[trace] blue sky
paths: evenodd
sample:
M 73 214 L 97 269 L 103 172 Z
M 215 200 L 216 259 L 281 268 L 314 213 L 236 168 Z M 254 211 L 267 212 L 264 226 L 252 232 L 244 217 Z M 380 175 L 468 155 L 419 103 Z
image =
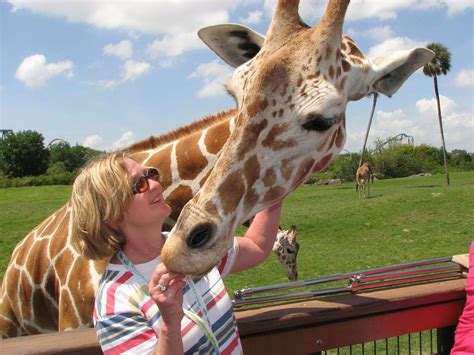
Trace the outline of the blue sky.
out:
M 267 31 L 275 0 L 226 0 L 86 1 L 34 0 L 28 1 L 0 1 L 0 129 L 31 130 L 43 133 L 46 143 L 56 138 L 102 150 L 119 148 L 152 135 L 158 135 L 202 117 L 234 106 L 233 100 L 226 96 L 223 86 L 232 70 L 201 43 L 196 34 L 198 29 L 207 25 L 229 22 L 242 23 L 262 33 Z M 350 34 L 365 54 L 372 57 L 396 50 L 422 46 L 430 42 L 442 42 L 452 52 L 452 70 L 439 79 L 447 149 L 465 149 L 474 153 L 474 0 L 399 0 L 395 1 L 355 0 L 350 3 L 343 32 Z M 392 98 L 380 97 L 368 143 L 401 133 L 413 136 L 416 144 L 441 146 L 432 79 L 417 71 Z M 346 112 L 348 135 L 345 149 L 353 152 L 361 150 L 372 99 L 366 98 L 349 104 Z M 311 26 L 319 19 L 326 1 L 301 0 L 300 15 Z

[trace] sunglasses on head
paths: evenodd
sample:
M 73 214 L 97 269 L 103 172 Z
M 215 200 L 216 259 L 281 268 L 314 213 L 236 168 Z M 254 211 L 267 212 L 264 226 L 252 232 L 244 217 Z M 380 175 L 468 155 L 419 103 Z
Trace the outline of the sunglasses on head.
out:
M 160 176 L 158 170 L 154 168 L 150 168 L 145 171 L 145 172 L 143 176 L 139 177 L 137 181 L 133 184 L 132 190 L 133 194 L 137 194 L 146 192 L 149 188 L 149 179 L 155 181 L 159 181 Z

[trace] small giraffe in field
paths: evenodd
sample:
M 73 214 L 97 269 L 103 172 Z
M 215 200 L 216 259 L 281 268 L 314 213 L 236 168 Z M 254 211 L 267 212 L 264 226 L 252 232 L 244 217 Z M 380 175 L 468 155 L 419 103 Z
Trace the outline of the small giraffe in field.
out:
M 423 48 L 393 53 L 385 57 L 370 59 L 364 56 L 348 36 L 342 36 L 342 24 L 348 1 L 331 0 L 321 22 L 312 28 L 304 24 L 298 14 L 298 0 L 279 0 L 266 39 L 246 28 L 234 25 L 213 26 L 200 31 L 200 37 L 229 64 L 238 66 L 227 87 L 237 103 L 237 108 L 202 120 L 158 138 L 153 137 L 128 149 L 135 159 L 144 165 L 156 167 L 160 171 L 165 198 L 173 210 L 167 225 L 171 226 L 177 220 L 162 252 L 163 261 L 174 271 L 197 275 L 204 273 L 220 260 L 228 248 L 236 226 L 283 197 L 300 185 L 314 172 L 325 168 L 342 149 L 345 139 L 345 108 L 348 100 L 357 100 L 376 91 L 390 96 L 396 92 L 410 75 L 433 57 L 433 53 Z M 82 257 L 71 247 L 69 229 L 71 210 L 68 202 L 26 236 L 14 250 L 2 283 L 0 329 L 2 336 L 33 334 L 91 326 L 95 290 L 107 260 L 92 261 Z
M 366 197 L 370 198 L 370 183 L 372 182 L 373 184 L 373 176 L 372 171 L 370 165 L 366 162 L 365 162 L 357 169 L 356 176 L 356 189 L 359 193 L 359 197 L 360 199 L 362 193 L 364 197 Z
M 280 226 L 278 232 L 276 241 L 273 247 L 273 251 L 277 257 L 277 258 L 286 270 L 288 279 L 292 281 L 296 281 L 298 277 L 297 264 L 297 257 L 299 250 L 300 246 L 296 239 L 296 233 L 297 229 L 295 225 L 292 225 L 289 230 L 283 230 Z

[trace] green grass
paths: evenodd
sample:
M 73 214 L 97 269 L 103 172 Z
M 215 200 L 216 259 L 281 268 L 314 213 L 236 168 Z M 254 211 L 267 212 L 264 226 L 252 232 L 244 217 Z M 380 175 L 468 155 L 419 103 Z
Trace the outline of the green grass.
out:
M 451 174 L 451 187 L 445 188 L 443 175 L 377 181 L 371 187 L 371 199 L 359 199 L 352 183 L 335 186 L 303 186 L 290 195 L 284 202 L 282 225 L 287 228 L 291 224 L 297 224 L 300 247 L 299 261 L 299 278 L 304 279 L 335 274 L 400 263 L 463 253 L 467 253 L 470 242 L 474 237 L 474 172 Z M 2 277 L 15 244 L 45 218 L 67 201 L 70 193 L 70 186 L 48 186 L 0 189 L 0 277 Z M 230 292 L 237 289 L 279 283 L 287 281 L 284 271 L 273 256 L 258 267 L 229 277 L 226 282 Z
M 300 244 L 298 260 L 299 279 L 303 279 L 324 276 L 413 261 L 460 254 L 468 252 L 470 241 L 474 239 L 474 172 L 451 174 L 451 185 L 446 189 L 442 175 L 376 181 L 371 187 L 371 199 L 359 199 L 353 184 L 345 184 L 337 186 L 302 186 L 285 200 L 282 221 L 284 228 L 296 223 L 298 229 L 297 238 Z M 250 287 L 287 282 L 286 275 L 273 257 L 258 267 L 239 274 L 231 275 L 227 281 L 228 291 Z
M 32 229 L 65 203 L 68 199 L 71 191 L 71 186 L 44 186 L 40 187 L 28 187 L 0 189 L 0 278 L 2 278 L 15 245 L 29 233 Z

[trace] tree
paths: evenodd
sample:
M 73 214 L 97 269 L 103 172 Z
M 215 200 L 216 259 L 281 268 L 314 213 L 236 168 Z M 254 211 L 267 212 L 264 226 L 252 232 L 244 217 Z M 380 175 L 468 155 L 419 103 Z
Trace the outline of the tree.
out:
M 0 152 L 5 174 L 12 177 L 33 176 L 37 176 L 45 173 L 48 167 L 49 155 L 49 151 L 45 148 L 43 135 L 35 131 L 28 130 L 11 134 L 4 138 L 2 142 L 2 148 Z
M 102 152 L 94 150 L 90 148 L 84 147 L 76 144 L 76 145 L 71 147 L 70 144 L 62 140 L 61 142 L 54 144 L 49 147 L 50 155 L 49 167 L 51 168 L 51 171 L 60 171 L 64 169 L 69 172 L 73 172 L 77 170 L 94 157 L 101 154 Z
M 442 142 L 443 148 L 443 153 L 444 163 L 446 178 L 447 185 L 450 184 L 447 160 L 447 155 L 444 134 L 439 94 L 437 77 L 440 75 L 446 75 L 449 70 L 451 66 L 450 62 L 451 58 L 451 54 L 447 48 L 443 44 L 439 43 L 431 43 L 427 45 L 427 48 L 433 51 L 435 55 L 431 62 L 427 63 L 423 68 L 423 72 L 426 76 L 433 77 L 435 93 L 437 101 L 438 116 Z

